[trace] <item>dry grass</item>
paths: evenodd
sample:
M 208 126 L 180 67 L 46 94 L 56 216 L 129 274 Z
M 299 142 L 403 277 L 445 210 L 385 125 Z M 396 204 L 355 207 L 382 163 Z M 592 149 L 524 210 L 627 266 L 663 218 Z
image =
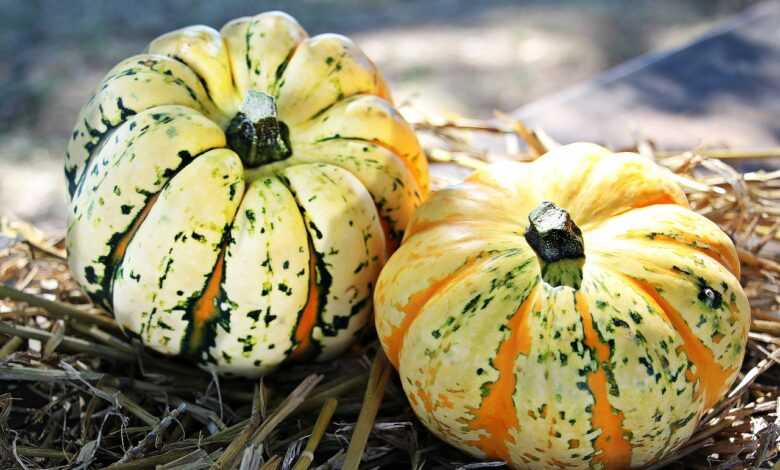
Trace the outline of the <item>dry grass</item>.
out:
M 123 336 L 109 316 L 90 305 L 67 272 L 61 240 L 51 240 L 27 224 L 0 222 L 0 300 L 0 343 L 0 467 L 31 468 L 193 469 L 208 468 L 272 469 L 339 468 L 482 468 L 502 466 L 497 462 L 476 462 L 432 437 L 417 421 L 387 363 L 370 334 L 341 359 L 321 364 L 288 366 L 261 381 L 225 379 L 145 350 Z M 754 311 L 749 346 L 740 378 L 726 399 L 709 412 L 690 441 L 654 468 L 770 468 L 778 456 L 780 375 L 774 366 L 780 359 L 780 265 L 776 257 L 780 214 L 780 172 L 739 172 L 722 161 L 706 157 L 707 152 L 656 152 L 650 142 L 641 142 L 636 150 L 674 171 L 695 209 L 718 223 L 736 241 L 743 267 L 742 281 Z M 555 143 L 547 136 L 503 117 L 494 122 L 418 120 L 417 125 L 432 160 L 475 168 L 494 158 L 532 159 Z M 757 155 L 730 150 L 719 153 L 730 162 Z

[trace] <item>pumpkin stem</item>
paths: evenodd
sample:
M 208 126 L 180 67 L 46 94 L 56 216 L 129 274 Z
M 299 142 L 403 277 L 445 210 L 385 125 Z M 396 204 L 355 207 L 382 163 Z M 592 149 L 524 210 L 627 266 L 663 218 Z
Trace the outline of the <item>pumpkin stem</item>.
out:
M 274 98 L 262 92 L 250 90 L 247 95 L 241 107 L 241 111 L 237 113 L 231 121 L 226 131 L 227 145 L 239 155 L 246 168 L 252 168 L 286 159 L 292 154 L 289 138 L 289 131 L 286 125 L 277 119 L 277 113 Z
M 580 288 L 583 276 L 582 271 L 585 259 L 582 233 L 580 229 L 571 218 L 568 212 L 551 202 L 545 200 L 529 214 L 529 226 L 525 233 L 526 240 L 537 256 L 541 270 L 542 278 L 545 282 L 553 287 L 568 286 L 576 290 Z

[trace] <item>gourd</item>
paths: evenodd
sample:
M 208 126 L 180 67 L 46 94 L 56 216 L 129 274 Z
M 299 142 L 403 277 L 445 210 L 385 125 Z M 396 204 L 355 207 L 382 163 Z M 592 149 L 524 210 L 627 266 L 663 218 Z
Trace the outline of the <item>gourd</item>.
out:
M 689 209 L 686 198 L 669 173 L 636 154 L 614 154 L 596 145 L 575 144 L 557 148 L 531 163 L 503 162 L 472 173 L 463 183 L 434 193 L 418 210 L 407 228 L 404 242 L 382 270 L 375 293 L 376 327 L 386 354 L 398 370 L 405 393 L 418 417 L 435 434 L 472 455 L 502 459 L 517 468 L 624 468 L 640 466 L 657 459 L 683 444 L 691 435 L 704 411 L 721 399 L 737 376 L 745 351 L 749 324 L 749 305 L 739 283 L 740 265 L 732 241 L 713 223 Z
M 296 21 L 284 13 L 272 12 L 230 21 L 220 32 L 202 25 L 173 31 L 152 41 L 147 52 L 122 61 L 108 73 L 81 112 L 69 143 L 64 167 L 71 202 L 67 241 L 70 270 L 91 299 L 112 311 L 121 327 L 161 353 L 191 357 L 226 373 L 259 376 L 288 359 L 327 359 L 343 351 L 370 320 L 372 286 L 388 254 L 397 246 L 406 224 L 428 190 L 427 162 L 412 129 L 393 107 L 389 90 L 375 66 L 348 38 L 330 33 L 309 38 Z

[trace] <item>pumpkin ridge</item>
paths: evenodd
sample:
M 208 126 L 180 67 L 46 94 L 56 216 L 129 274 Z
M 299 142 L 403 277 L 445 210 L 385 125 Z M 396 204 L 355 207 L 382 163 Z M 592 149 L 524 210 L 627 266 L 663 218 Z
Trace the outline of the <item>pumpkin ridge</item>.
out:
M 531 337 L 528 331 L 527 322 L 531 311 L 536 304 L 539 292 L 538 282 L 522 301 L 507 324 L 510 333 L 499 346 L 491 363 L 498 371 L 498 379 L 487 386 L 488 394 L 484 398 L 478 408 L 469 411 L 475 417 L 468 423 L 471 430 L 484 430 L 487 434 L 473 441 L 467 441 L 467 444 L 476 446 L 491 456 L 495 456 L 507 462 L 513 461 L 507 444 L 515 444 L 515 439 L 510 431 L 518 429 L 520 426 L 513 398 L 517 385 L 517 377 L 514 371 L 519 354 L 529 355 L 531 347 Z
M 169 55 L 172 59 L 182 64 L 191 70 L 202 86 L 208 100 L 215 104 L 215 108 L 219 109 L 211 94 L 211 92 L 205 79 L 189 64 L 178 55 Z
M 689 359 L 694 365 L 696 370 L 688 370 L 690 376 L 699 383 L 700 389 L 696 395 L 704 394 L 704 408 L 710 408 L 719 400 L 721 390 L 724 386 L 730 383 L 729 379 L 735 370 L 723 368 L 717 361 L 712 351 L 707 348 L 693 332 L 677 310 L 663 298 L 656 288 L 646 281 L 629 276 L 622 276 L 644 297 L 648 304 L 657 308 L 675 329 L 683 340 L 683 347 Z
M 228 330 L 230 324 L 228 312 L 223 311 L 219 306 L 220 300 L 225 298 L 226 294 L 222 286 L 225 278 L 225 257 L 228 246 L 231 242 L 231 232 L 233 224 L 232 221 L 223 228 L 219 254 L 207 279 L 202 290 L 195 296 L 189 298 L 185 305 L 189 307 L 185 315 L 189 320 L 186 331 L 182 338 L 181 351 L 187 354 L 195 354 L 206 351 L 207 356 L 211 358 L 208 348 L 213 345 L 216 334 L 216 327 L 219 322 Z M 236 208 L 240 207 L 240 201 Z M 245 192 L 241 198 L 245 197 Z
M 293 345 L 291 347 L 289 359 L 302 359 L 310 354 L 317 356 L 321 347 L 312 334 L 315 327 L 320 323 L 321 314 L 325 307 L 332 280 L 332 276 L 327 270 L 322 254 L 315 250 L 311 230 L 319 231 L 311 220 L 307 220 L 307 211 L 300 201 L 298 195 L 286 177 L 279 173 L 278 178 L 291 194 L 299 210 L 305 226 L 310 255 L 309 274 L 310 284 L 306 303 L 298 315 L 297 325 L 292 336 Z M 318 276 L 322 285 L 318 285 Z
M 80 162 L 74 162 L 69 168 L 69 164 L 74 158 L 70 152 L 66 152 L 65 172 L 69 195 L 73 198 L 86 176 L 88 167 L 96 150 L 111 137 L 114 131 L 126 123 L 129 117 L 162 106 L 182 106 L 202 114 L 210 120 L 218 122 L 217 116 L 212 116 L 208 106 L 201 102 L 196 91 L 179 76 L 175 75 L 170 69 L 163 71 L 158 69 L 162 61 L 171 61 L 185 67 L 197 78 L 200 77 L 185 63 L 165 55 L 145 53 L 131 57 L 120 63 L 116 67 L 124 65 L 125 68 L 104 77 L 97 92 L 92 96 L 91 101 L 97 100 L 104 90 L 109 88 L 113 82 L 130 75 L 138 75 L 139 71 L 132 67 L 143 66 L 141 73 L 151 73 L 171 80 L 170 83 L 184 88 L 191 99 L 200 107 L 196 108 L 185 103 L 160 103 L 140 109 L 131 109 L 124 104 L 122 93 L 116 99 L 116 107 L 121 113 L 116 121 L 111 121 L 106 115 L 101 103 L 97 109 L 101 123 L 106 129 L 102 131 L 93 128 L 88 121 L 89 116 L 83 116 L 78 125 L 83 124 L 86 132 L 93 137 L 83 145 L 83 149 L 88 153 Z M 69 141 L 69 147 L 78 136 L 75 130 Z M 210 98 L 210 103 L 214 109 L 218 109 Z
M 591 349 L 591 354 L 595 353 L 595 359 L 597 363 L 597 369 L 588 374 L 587 383 L 593 397 L 592 414 L 591 422 L 594 429 L 602 430 L 600 434 L 595 438 L 594 449 L 602 453 L 595 456 L 593 461 L 603 463 L 607 470 L 626 468 L 630 466 L 631 461 L 632 447 L 630 443 L 625 437 L 625 430 L 623 426 L 624 414 L 612 408 L 608 396 L 608 381 L 605 366 L 609 361 L 611 353 L 609 346 L 600 339 L 588 307 L 588 299 L 582 291 L 578 291 L 574 296 L 575 310 L 580 314 L 583 331 L 585 345 Z
M 391 254 L 396 250 L 403 238 L 404 230 L 413 215 L 413 210 L 406 214 L 403 205 L 395 205 L 391 203 L 396 193 L 405 193 L 412 202 L 418 204 L 422 201 L 419 181 L 404 158 L 380 145 L 370 144 L 377 149 L 381 149 L 386 152 L 387 163 L 397 164 L 399 171 L 397 175 L 391 175 L 386 169 L 382 176 L 392 184 L 393 189 L 388 193 L 372 185 L 377 181 L 372 181 L 371 175 L 361 174 L 361 168 L 373 168 L 373 161 L 368 158 L 357 157 L 340 159 L 340 156 L 328 156 L 324 153 L 312 159 L 314 161 L 338 167 L 347 171 L 360 180 L 370 195 L 383 225 L 388 245 L 387 256 Z M 354 162 L 354 166 L 350 166 L 349 162 Z
M 158 70 L 154 67 L 159 65 L 161 61 L 168 60 L 177 62 L 192 72 L 195 77 L 200 79 L 200 77 L 191 67 L 181 60 L 165 55 L 153 53 L 144 53 L 136 56 L 133 58 L 144 57 L 148 57 L 156 62 L 148 64 L 148 71 L 167 77 L 174 77 L 173 83 L 184 88 L 192 99 L 201 106 L 201 109 L 196 109 L 186 104 L 174 103 L 177 105 L 187 107 L 201 113 L 208 118 L 212 120 L 216 120 L 214 116 L 210 116 L 205 105 L 198 100 L 197 92 L 190 87 L 184 80 L 176 76 L 171 72 L 170 74 Z M 103 83 L 107 85 L 116 79 L 121 77 L 121 74 L 116 74 L 107 78 Z M 136 113 L 150 109 L 159 106 L 172 105 L 170 104 L 159 104 L 140 111 L 135 111 Z M 214 109 L 218 109 L 216 105 L 211 98 L 207 95 Z M 206 91 L 204 86 L 204 92 Z
M 387 255 L 393 254 L 403 239 L 404 232 L 403 227 L 395 228 L 400 222 L 391 216 L 391 213 L 400 210 L 396 207 L 392 207 L 385 212 L 386 195 L 376 194 L 370 190 L 369 185 L 361 180 L 360 175 L 347 165 L 336 161 L 318 158 L 310 160 L 296 160 L 294 154 L 289 159 L 266 164 L 260 167 L 247 170 L 247 179 L 252 180 L 269 175 L 278 176 L 280 172 L 290 167 L 298 165 L 317 164 L 329 165 L 345 170 L 360 180 L 372 199 L 378 214 L 385 233 L 388 248 Z M 392 157 L 403 163 L 403 159 L 396 154 L 392 153 Z M 421 200 L 419 193 L 415 190 L 416 200 L 419 204 Z M 413 174 L 409 174 L 416 185 L 418 184 Z M 409 171 L 407 165 L 402 163 L 404 169 Z
M 174 169 L 169 178 L 158 192 L 149 195 L 145 202 L 144 207 L 129 225 L 127 230 L 118 237 L 116 241 L 108 241 L 114 247 L 102 261 L 105 265 L 104 282 L 105 285 L 102 290 L 103 301 L 113 304 L 112 295 L 114 275 L 121 266 L 126 251 L 128 246 L 150 212 L 162 191 L 166 189 L 171 180 L 182 170 L 199 156 L 217 148 L 208 148 L 197 154 L 188 158 L 182 158 L 180 165 Z
M 310 352 L 313 344 L 312 332 L 318 321 L 319 313 L 319 290 L 317 284 L 317 257 L 319 256 L 314 248 L 311 238 L 307 230 L 309 250 L 309 291 L 306 303 L 298 316 L 298 320 L 297 325 L 293 334 L 293 345 L 289 357 L 291 359 L 300 359 Z
M 106 306 L 109 310 L 113 310 L 113 288 L 114 276 L 121 266 L 127 247 L 143 223 L 163 190 L 167 187 L 170 180 L 197 157 L 215 149 L 208 148 L 194 156 L 182 159 L 180 164 L 173 171 L 169 178 L 158 192 L 149 195 L 144 203 L 144 207 L 136 216 L 123 233 L 117 233 L 109 240 L 108 244 L 113 247 L 105 257 L 101 257 L 98 261 L 104 265 L 104 270 L 101 289 L 89 296 L 94 300 Z M 86 166 L 84 172 L 86 176 Z
M 723 254 L 732 251 L 727 246 L 719 244 L 713 241 L 708 241 L 703 244 L 683 235 L 654 234 L 652 238 L 653 243 L 657 243 L 674 245 L 691 250 L 712 259 L 721 265 L 735 276 L 735 278 L 739 278 L 740 274 L 740 269 L 738 259 L 733 256 L 728 256 Z
M 568 211 L 571 210 L 572 200 L 577 198 L 578 194 L 583 193 L 586 189 L 588 184 L 591 183 L 590 178 L 597 166 L 603 161 L 601 157 L 589 156 L 588 159 L 590 163 L 574 182 L 576 186 L 568 187 L 567 200 L 563 201 L 556 197 L 554 202 Z M 588 221 L 582 221 L 579 225 L 585 226 L 588 225 Z M 536 163 L 532 161 L 532 165 Z M 536 164 L 534 168 L 538 168 Z
M 229 45 L 226 40 L 226 38 L 222 34 L 220 30 L 219 32 L 220 40 L 225 51 L 227 59 L 228 74 L 230 77 L 230 82 L 232 90 L 235 94 L 240 96 L 239 91 L 238 85 L 236 82 L 235 75 L 233 69 L 233 62 L 231 59 L 231 51 Z
M 183 63 L 165 55 L 157 54 L 150 54 L 141 54 L 135 57 L 146 56 L 155 61 L 157 61 L 148 65 L 148 71 L 161 75 L 174 77 L 173 83 L 179 86 L 183 86 L 191 98 L 200 105 L 203 106 L 203 105 L 198 98 L 196 91 L 180 78 L 175 76 L 172 71 L 170 74 L 160 71 L 155 68 L 161 61 L 168 60 L 178 62 L 183 65 L 197 77 L 197 74 L 190 67 Z M 121 76 L 120 74 L 116 74 L 106 79 L 104 83 L 107 84 Z M 208 117 L 205 106 L 201 109 L 197 109 L 195 110 L 201 112 Z M 189 107 L 183 103 L 178 105 Z M 212 100 L 212 104 L 216 109 L 216 106 Z
M 288 53 L 286 57 L 278 66 L 275 72 L 275 78 L 273 83 L 269 85 L 268 89 L 274 98 L 278 100 L 281 87 L 280 82 L 283 83 L 284 74 L 290 62 L 297 51 L 302 44 L 310 39 L 308 37 L 297 43 Z
M 687 208 L 678 202 L 669 194 L 663 194 L 661 195 L 655 195 L 650 199 L 640 201 L 638 204 L 627 207 L 623 210 L 612 213 L 603 214 L 599 214 L 591 220 L 581 224 L 582 231 L 591 231 L 596 229 L 603 223 L 609 219 L 621 216 L 635 210 L 657 205 L 672 205 Z
M 399 325 L 393 328 L 392 332 L 383 338 L 388 357 L 397 369 L 400 365 L 400 356 L 407 331 L 428 301 L 438 293 L 444 291 L 447 287 L 461 279 L 490 259 L 489 257 L 482 257 L 482 253 L 475 257 L 467 260 L 453 272 L 441 278 L 433 280 L 429 286 L 409 296 L 407 304 L 403 306 L 395 306 L 399 310 L 404 312 L 405 316 Z
M 66 176 L 68 184 L 68 190 L 71 198 L 78 196 L 88 173 L 89 165 L 95 153 L 100 150 L 104 142 L 108 141 L 115 131 L 127 121 L 126 119 L 113 124 L 103 116 L 104 112 L 102 106 L 98 106 L 101 118 L 101 123 L 107 128 L 103 131 L 99 131 L 91 127 L 85 119 L 83 122 L 87 131 L 98 139 L 95 141 L 91 141 L 84 145 L 84 149 L 87 150 L 87 156 L 81 164 L 81 172 L 78 176 L 78 181 L 76 181 L 76 171 L 78 171 L 78 165 L 74 166 L 70 171 L 66 170 Z M 130 110 L 132 115 L 137 114 L 135 111 Z
M 440 219 L 429 221 L 410 224 L 405 232 L 405 237 L 404 242 L 407 243 L 414 236 L 445 225 L 448 227 L 465 226 L 471 228 L 475 227 L 495 229 L 497 227 L 507 229 L 507 235 L 516 235 L 522 240 L 522 225 L 503 221 L 499 222 L 474 219 L 459 219 L 454 222 L 448 219 Z M 471 236 L 463 240 L 472 240 L 479 239 L 479 236 Z
M 143 208 L 132 222 L 127 230 L 120 236 L 113 249 L 109 254 L 105 262 L 104 284 L 103 291 L 104 295 L 108 294 L 105 300 L 113 305 L 111 290 L 113 290 L 112 286 L 115 272 L 120 267 L 129 244 L 148 215 L 160 195 L 160 191 L 156 194 L 149 196 Z
M 182 337 L 180 350 L 187 354 L 196 354 L 205 351 L 207 357 L 211 358 L 208 348 L 213 346 L 217 324 L 221 322 L 225 328 L 229 331 L 229 314 L 219 307 L 219 300 L 227 296 L 222 286 L 225 276 L 225 255 L 232 240 L 231 233 L 236 214 L 234 213 L 222 230 L 222 236 L 219 244 L 220 250 L 212 269 L 199 295 L 191 297 L 185 304 L 189 307 L 184 315 L 189 321 L 185 333 Z M 236 207 L 236 212 L 247 194 L 244 190 Z M 195 161 L 194 157 L 189 161 Z M 173 176 L 169 181 L 173 180 Z
M 428 195 L 421 184 L 422 176 L 407 156 L 401 155 L 399 151 L 392 146 L 378 139 L 368 139 L 357 137 L 336 135 L 319 139 L 313 142 L 316 143 L 331 140 L 335 140 L 356 142 L 360 142 L 375 145 L 386 150 L 400 160 L 403 165 L 412 176 L 417 186 L 415 193 L 420 199 L 424 199 Z M 359 93 L 351 96 L 365 95 L 367 93 Z M 333 104 L 335 105 L 344 100 L 338 100 Z M 346 96 L 344 99 L 351 98 Z
M 187 331 L 183 338 L 182 351 L 192 354 L 202 351 L 204 347 L 208 346 L 205 341 L 204 333 L 210 322 L 220 313 L 218 308 L 216 302 L 221 293 L 221 285 L 224 273 L 224 262 L 225 246 L 223 246 L 218 256 L 212 272 L 209 276 L 203 289 L 197 299 L 193 304 L 189 314 L 191 320 L 188 326 Z
M 350 98 L 361 95 L 365 95 L 365 93 L 359 93 L 359 94 L 341 98 L 336 100 L 317 111 L 310 117 L 298 124 L 300 126 L 307 124 L 321 116 L 332 109 L 339 104 L 344 101 Z M 373 95 L 367 95 L 370 96 L 375 96 Z

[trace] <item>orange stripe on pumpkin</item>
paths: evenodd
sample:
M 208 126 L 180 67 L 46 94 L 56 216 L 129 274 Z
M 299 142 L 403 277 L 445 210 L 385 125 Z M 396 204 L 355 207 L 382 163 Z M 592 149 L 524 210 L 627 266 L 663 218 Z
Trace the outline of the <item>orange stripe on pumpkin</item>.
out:
M 682 203 L 674 198 L 672 194 L 664 192 L 660 194 L 653 194 L 647 195 L 644 199 L 640 199 L 631 205 L 631 209 L 637 209 L 655 205 L 668 204 L 686 207 L 688 207 L 687 202 Z
M 111 261 L 115 267 L 124 257 L 127 247 L 142 223 L 148 215 L 156 201 L 160 193 L 156 193 L 148 199 L 145 206 L 139 214 L 128 231 L 120 239 L 111 255 Z
M 515 371 L 515 365 L 519 354 L 527 355 L 531 347 L 531 338 L 527 325 L 529 314 L 537 297 L 538 286 L 526 298 L 512 317 L 507 326 L 511 334 L 502 342 L 492 363 L 499 373 L 498 379 L 488 386 L 489 392 L 477 409 L 469 410 L 475 417 L 469 424 L 470 429 L 487 431 L 485 435 L 467 443 L 479 448 L 489 456 L 512 462 L 507 444 L 516 442 L 510 431 L 519 428 L 519 423 L 513 397 L 517 382 Z
M 592 409 L 592 426 L 602 431 L 595 441 L 594 448 L 601 453 L 594 457 L 593 463 L 604 463 L 606 470 L 628 468 L 631 462 L 632 446 L 625 437 L 623 428 L 624 414 L 613 410 L 608 397 L 608 384 L 606 372 L 603 364 L 609 361 L 610 352 L 609 346 L 601 341 L 593 325 L 593 321 L 588 306 L 588 300 L 582 292 L 576 292 L 575 305 L 581 317 L 584 333 L 584 341 L 587 346 L 595 351 L 599 366 L 597 370 L 590 373 L 587 379 L 589 388 L 593 396 L 594 402 Z
M 309 267 L 309 291 L 306 303 L 299 319 L 294 335 L 296 345 L 290 355 L 291 359 L 299 359 L 303 357 L 310 348 L 312 343 L 311 334 L 313 329 L 316 324 L 319 307 L 319 292 L 317 284 L 316 252 L 311 242 L 309 245 L 310 258 Z
M 710 408 L 720 399 L 724 388 L 729 382 L 728 380 L 733 373 L 733 369 L 723 368 L 716 360 L 713 354 L 692 331 L 678 311 L 658 293 L 657 289 L 647 282 L 627 276 L 627 278 L 646 299 L 648 303 L 656 306 L 680 335 L 683 341 L 683 347 L 689 359 L 694 364 L 696 371 L 690 370 L 685 374 L 688 378 L 697 380 L 703 390 L 705 397 L 705 407 Z
M 218 257 L 216 263 L 203 292 L 193 308 L 193 328 L 189 343 L 192 349 L 196 349 L 201 345 L 202 339 L 203 328 L 207 322 L 213 318 L 219 312 L 214 302 L 220 291 L 220 285 L 223 277 L 224 261 L 224 247 Z
M 400 354 L 403 347 L 403 343 L 407 332 L 421 310 L 425 305 L 434 295 L 459 279 L 464 277 L 479 266 L 478 258 L 466 261 L 463 265 L 453 272 L 439 279 L 433 280 L 428 287 L 410 296 L 406 305 L 396 307 L 405 314 L 400 324 L 388 335 L 384 337 L 385 350 L 389 359 L 396 369 L 399 369 Z

